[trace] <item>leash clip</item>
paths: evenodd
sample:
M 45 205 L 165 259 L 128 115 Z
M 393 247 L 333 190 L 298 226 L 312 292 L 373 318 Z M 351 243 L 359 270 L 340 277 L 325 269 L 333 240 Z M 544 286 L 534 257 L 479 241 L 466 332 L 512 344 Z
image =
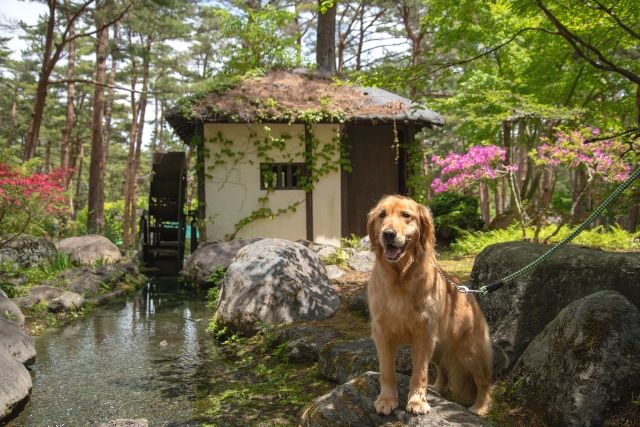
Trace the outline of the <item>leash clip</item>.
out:
M 466 294 L 484 293 L 482 290 L 472 289 L 464 285 L 456 285 L 456 290 L 461 293 Z

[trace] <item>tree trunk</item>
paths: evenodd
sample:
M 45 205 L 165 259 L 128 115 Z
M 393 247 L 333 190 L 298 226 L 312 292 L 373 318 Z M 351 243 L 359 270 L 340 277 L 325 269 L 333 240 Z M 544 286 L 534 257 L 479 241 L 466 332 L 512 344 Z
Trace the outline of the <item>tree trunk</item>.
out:
M 76 182 L 75 193 L 73 201 L 73 208 L 74 206 L 73 214 L 73 218 L 76 219 L 78 212 L 82 209 L 81 196 L 81 186 L 83 169 L 84 159 L 84 148 L 82 143 L 80 143 L 79 148 L 77 164 L 78 164 L 77 171 L 76 176 L 77 174 Z
M 11 120 L 7 142 L 7 147 L 11 147 L 16 134 L 17 122 L 17 89 L 14 85 L 11 110 L 10 116 Z
M 51 149 L 52 143 L 50 139 L 48 139 L 46 145 L 44 161 L 43 167 L 43 171 L 46 175 L 50 172 L 51 168 Z
M 487 184 L 484 182 L 480 182 L 480 203 L 481 217 L 487 227 L 490 222 L 490 207 L 489 202 L 490 204 L 489 190 Z
M 150 69 L 150 61 L 152 42 L 150 36 L 146 42 L 143 64 L 143 69 L 142 92 L 140 96 L 139 111 L 139 123 L 137 129 L 137 138 L 135 150 L 134 167 L 133 179 L 130 181 L 131 189 L 130 225 L 129 226 L 131 239 L 131 243 L 135 243 L 136 239 L 137 219 L 136 211 L 137 209 L 137 177 L 139 173 L 140 167 L 141 150 L 143 139 L 143 133 L 145 121 L 145 115 L 148 98 L 147 94 Z
M 336 20 L 337 0 L 333 4 L 331 8 L 327 9 L 325 13 L 319 12 L 317 28 L 316 53 L 316 62 L 318 69 L 322 72 L 329 74 L 335 74 L 336 70 Z M 319 0 L 318 5 L 319 9 L 323 1 Z
M 575 170 L 574 177 L 572 183 L 572 200 L 575 206 L 574 207 L 572 218 L 571 217 L 572 224 L 577 224 L 583 216 L 584 210 L 584 198 L 586 195 L 581 193 L 585 192 L 586 178 L 584 170 L 581 167 Z
M 131 222 L 131 186 L 130 181 L 134 179 L 133 174 L 135 155 L 135 146 L 137 138 L 137 127 L 138 109 L 136 100 L 135 91 L 138 79 L 137 72 L 137 64 L 132 52 L 131 62 L 130 79 L 130 86 L 131 88 L 130 97 L 131 119 L 129 133 L 129 142 L 127 158 L 127 168 L 125 171 L 125 178 L 123 190 L 124 196 L 123 231 L 123 244 L 125 248 L 130 248 L 132 241 L 130 226 Z M 133 47 L 132 34 L 130 29 L 128 32 L 128 42 L 131 49 Z
M 552 199 L 553 190 L 552 185 L 552 177 L 553 171 L 549 168 L 544 168 L 542 175 L 541 188 L 541 200 L 542 208 L 546 210 L 550 207 Z
M 108 40 L 108 31 L 106 27 L 97 32 L 96 51 L 96 69 L 95 80 L 98 84 L 95 85 L 94 91 L 92 125 L 92 143 L 89 176 L 88 217 L 87 228 L 90 233 L 102 234 L 104 231 L 104 196 L 105 150 L 103 139 L 104 86 L 106 69 L 106 51 Z M 100 23 L 97 19 L 96 27 L 100 27 Z
M 105 104 L 103 138 L 104 153 L 104 164 L 107 164 L 109 152 L 109 145 L 112 128 L 112 115 L 114 99 L 114 90 L 117 62 L 112 51 L 111 54 L 111 68 L 109 73 L 107 99 Z M 116 46 L 118 42 L 118 23 L 116 22 L 113 29 L 113 45 Z
M 635 233 L 637 229 L 637 226 L 640 209 L 640 205 L 636 204 L 632 205 L 629 212 L 628 221 L 628 231 L 631 233 Z
M 359 30 L 357 47 L 356 54 L 356 69 L 358 72 L 361 68 L 362 53 L 364 42 L 365 35 L 364 14 L 365 8 L 363 4 L 359 12 L 359 19 L 360 25 Z
M 496 183 L 494 191 L 494 198 L 495 210 L 496 216 L 499 215 L 503 213 L 503 200 L 501 189 L 499 183 Z
M 34 156 L 36 150 L 46 101 L 48 80 L 53 68 L 50 63 L 55 28 L 56 0 L 48 0 L 49 16 L 47 23 L 43 60 L 36 90 L 36 96 L 25 143 L 23 156 L 23 160 L 28 160 Z
M 68 81 L 67 86 L 67 91 L 66 114 L 62 137 L 60 144 L 60 167 L 64 174 L 65 183 L 65 189 L 68 189 L 70 182 L 70 175 L 69 171 L 70 155 L 71 134 L 75 121 L 75 111 L 74 107 L 75 97 L 75 83 L 73 82 L 76 57 L 76 44 L 75 40 L 71 40 L 68 45 L 67 52 L 68 52 L 66 77 Z M 67 20 L 71 20 L 71 14 L 69 10 L 69 0 L 65 0 L 66 14 Z M 69 25 L 69 35 L 71 39 L 75 36 L 75 23 Z

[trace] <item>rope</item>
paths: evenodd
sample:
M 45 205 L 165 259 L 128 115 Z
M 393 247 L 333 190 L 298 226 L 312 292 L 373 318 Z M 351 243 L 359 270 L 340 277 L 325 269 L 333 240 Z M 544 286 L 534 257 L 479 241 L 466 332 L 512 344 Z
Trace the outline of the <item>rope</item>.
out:
M 606 208 L 612 204 L 614 200 L 636 180 L 640 175 L 640 168 L 638 168 L 618 187 L 594 210 L 588 218 L 560 242 L 553 246 L 538 258 L 529 264 L 501 279 L 486 286 L 483 286 L 477 290 L 469 289 L 463 286 L 458 289 L 465 293 L 475 293 L 486 294 L 494 291 L 517 278 L 532 271 L 548 259 L 561 248 L 566 245 L 576 237 L 596 219 Z

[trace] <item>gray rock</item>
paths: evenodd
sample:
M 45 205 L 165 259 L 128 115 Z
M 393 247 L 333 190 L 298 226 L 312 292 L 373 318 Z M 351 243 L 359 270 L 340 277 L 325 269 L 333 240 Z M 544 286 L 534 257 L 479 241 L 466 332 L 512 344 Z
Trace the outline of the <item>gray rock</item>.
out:
M 7 295 L 0 289 L 0 318 L 4 318 L 4 319 L 14 323 L 18 326 L 23 327 L 25 318 L 24 315 L 15 303 L 7 297 Z
M 488 296 L 479 298 L 480 305 L 489 323 L 492 340 L 502 348 L 508 357 L 512 366 L 533 338 L 565 307 L 571 302 L 601 290 L 616 290 L 640 308 L 640 253 L 614 253 L 570 245 L 561 249 L 538 268 Z M 551 246 L 524 242 L 514 242 L 489 246 L 476 257 L 470 280 L 475 287 L 489 284 L 523 267 L 546 251 Z
M 118 419 L 107 422 L 100 424 L 100 427 L 149 427 L 149 422 L 145 419 Z
M 336 256 L 337 252 L 338 252 L 339 248 L 331 245 L 319 245 L 320 247 L 316 250 L 314 251 L 317 253 L 321 260 L 330 259 Z
M 306 326 L 293 327 L 284 329 L 277 334 L 276 340 L 276 344 L 285 344 L 285 354 L 288 360 L 299 363 L 303 363 L 312 362 L 318 359 L 318 356 L 322 349 L 331 341 L 338 337 L 338 333 L 333 330 Z
M 4 349 L 0 347 L 0 425 L 3 425 L 2 420 L 9 416 L 19 405 L 24 400 L 29 396 L 32 386 L 32 380 L 28 370 Z
M 362 247 L 368 249 L 366 250 L 370 250 L 371 247 L 370 242 L 370 237 L 367 235 L 361 239 L 360 243 Z
M 227 268 L 231 265 L 237 253 L 242 248 L 261 239 L 239 239 L 230 241 L 208 243 L 199 247 L 196 251 L 192 253 L 186 261 L 181 273 L 182 277 L 186 282 L 204 285 L 208 284 L 209 276 L 220 266 Z
M 98 293 L 112 289 L 115 285 L 122 281 L 126 274 L 137 274 L 137 268 L 132 263 L 118 263 L 114 264 L 93 267 L 89 266 L 83 266 L 65 270 L 59 274 L 58 278 L 66 282 L 68 289 L 84 296 L 92 296 Z
M 373 404 L 379 392 L 379 374 L 375 372 L 367 372 L 349 382 L 338 387 L 329 393 L 318 398 L 304 408 L 300 425 L 302 427 L 358 427 L 383 426 L 410 426 L 414 427 L 449 426 L 459 426 L 466 427 L 491 425 L 462 406 L 444 399 L 434 391 L 430 389 L 427 394 L 427 399 L 432 411 L 423 415 L 414 415 L 404 411 L 407 401 L 409 382 L 409 377 L 405 375 L 398 375 L 399 407 L 388 416 L 383 416 L 376 413 Z
M 3 350 L 7 352 L 19 362 L 25 364 L 30 364 L 35 361 L 36 353 L 34 342 L 32 337 L 27 334 L 18 326 L 13 323 L 2 318 L 0 318 L 0 350 Z
M 0 249 L 0 262 L 13 262 L 24 268 L 43 266 L 48 264 L 56 255 L 56 248 L 52 242 L 44 238 L 23 234 L 3 245 Z M 8 237 L 3 235 L 1 241 Z
M 29 295 L 24 297 L 17 298 L 13 300 L 15 303 L 21 307 L 29 309 L 40 302 L 44 302 L 48 305 L 50 301 L 60 296 L 64 293 L 64 290 L 50 285 L 37 285 L 39 286 L 34 286 L 29 289 Z
M 575 301 L 562 310 L 529 345 L 513 369 L 512 376 L 521 384 L 518 393 L 524 405 L 544 414 L 551 425 L 582 426 L 592 426 L 601 425 L 613 407 L 623 399 L 637 392 L 640 384 L 640 311 L 623 296 L 616 291 L 601 291 Z
M 58 297 L 50 301 L 48 305 L 50 311 L 55 312 L 78 310 L 83 306 L 84 302 L 84 297 L 74 292 L 67 291 Z
M 340 302 L 340 298 L 332 287 L 319 257 L 312 251 L 300 244 L 282 239 L 264 239 L 244 247 L 238 253 L 235 260 L 228 269 L 222 285 L 216 315 L 218 323 L 229 326 L 232 330 L 246 334 L 256 333 L 259 323 L 277 324 L 326 318 L 334 313 Z
M 325 269 L 327 274 L 327 277 L 331 280 L 337 279 L 341 277 L 345 274 L 345 272 L 335 265 L 325 265 Z
M 378 362 L 375 344 L 371 338 L 363 338 L 358 340 L 343 342 L 332 342 L 325 346 L 320 353 L 319 358 L 319 370 L 321 375 L 326 378 L 337 383 L 343 383 L 351 380 L 368 371 L 378 371 Z M 396 371 L 403 374 L 410 374 L 412 369 L 410 350 L 404 346 L 397 352 L 396 367 Z
M 107 264 L 121 261 L 122 256 L 118 248 L 110 240 L 103 236 L 99 235 L 84 235 L 86 236 L 73 237 L 64 239 L 58 242 L 57 247 L 59 252 L 69 255 L 72 262 L 87 265 L 94 265 L 100 262 Z
M 349 267 L 356 271 L 363 272 L 372 271 L 375 261 L 375 255 L 369 250 L 365 251 L 357 252 L 350 256 L 347 262 L 348 262 Z
M 369 313 L 368 298 L 367 289 L 365 288 L 350 299 L 348 303 L 348 309 L 357 313 L 369 319 Z

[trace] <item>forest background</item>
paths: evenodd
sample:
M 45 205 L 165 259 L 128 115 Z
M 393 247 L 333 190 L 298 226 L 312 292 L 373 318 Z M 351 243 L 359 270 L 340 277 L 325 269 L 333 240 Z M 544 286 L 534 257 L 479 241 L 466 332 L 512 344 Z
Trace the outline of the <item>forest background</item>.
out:
M 94 232 L 103 233 L 126 249 L 134 244 L 137 219 L 146 202 L 152 151 L 186 150 L 163 117 L 182 97 L 210 91 L 274 68 L 316 67 L 316 47 L 323 37 L 320 22 L 336 23 L 328 39 L 335 51 L 335 61 L 327 66 L 338 78 L 399 93 L 446 116 L 446 127 L 419 135 L 420 172 L 411 178 L 413 197 L 432 206 L 442 228 L 451 230 L 445 238 L 453 239 L 465 229 L 507 228 L 514 240 L 531 230 L 530 239 L 547 240 L 565 224 L 577 224 L 627 175 L 636 163 L 640 120 L 640 5 L 634 0 L 499 0 L 486 2 L 433 0 L 289 1 L 236 0 L 207 2 L 170 0 L 46 0 L 46 11 L 34 26 L 4 17 L 0 23 L 4 34 L 19 36 L 26 47 L 17 56 L 9 47 L 10 37 L 0 37 L 0 234 L 28 232 L 56 237 Z M 600 230 L 628 231 L 624 236 L 633 245 L 639 214 L 640 186 L 632 186 L 598 222 Z

